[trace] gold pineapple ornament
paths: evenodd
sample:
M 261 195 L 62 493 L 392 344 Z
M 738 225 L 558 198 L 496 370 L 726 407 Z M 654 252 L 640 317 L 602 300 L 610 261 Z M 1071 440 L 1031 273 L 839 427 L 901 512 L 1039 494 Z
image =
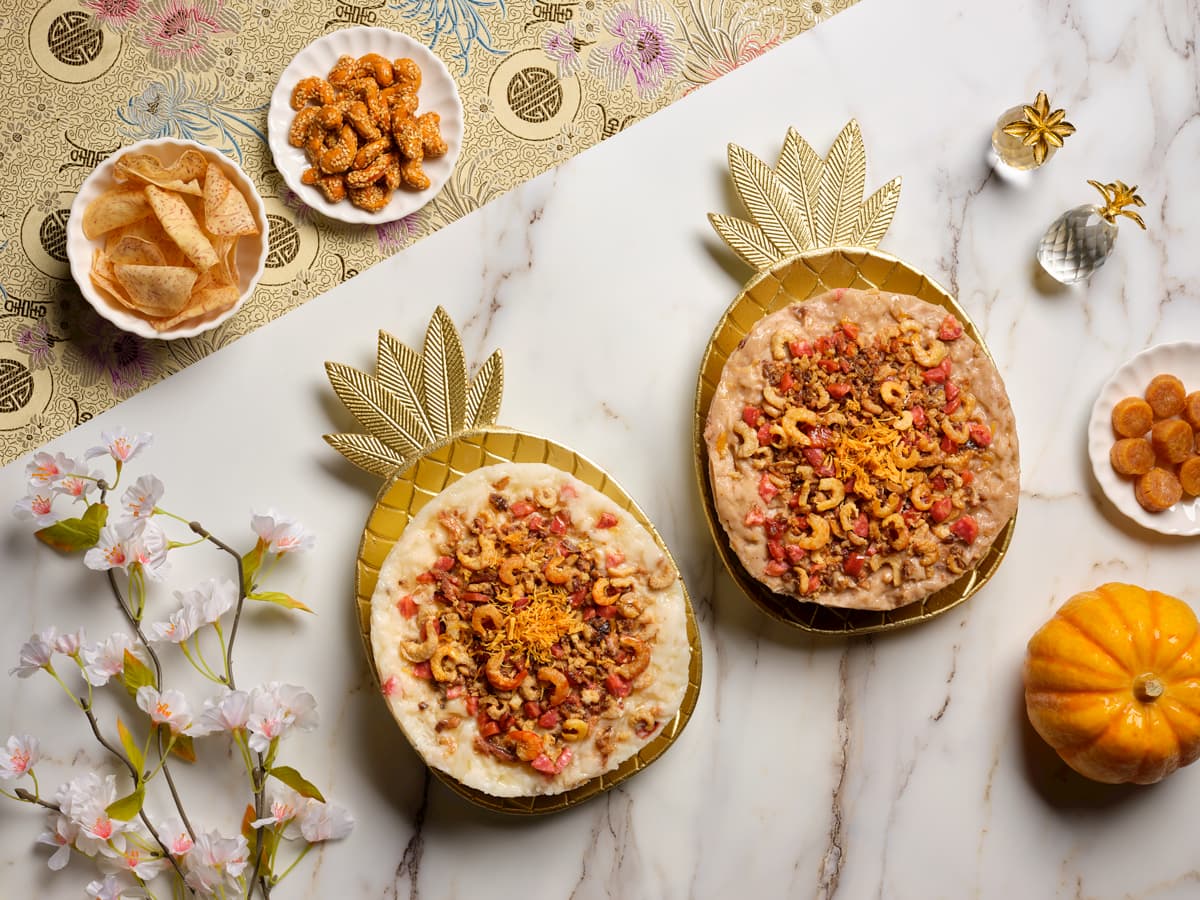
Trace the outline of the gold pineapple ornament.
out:
M 1014 107 L 1004 112 L 998 120 L 992 136 L 992 144 L 999 161 L 1011 168 L 1022 171 L 1036 168 L 1046 163 L 1063 144 L 1065 139 L 1075 132 L 1075 127 L 1065 120 L 1066 112 L 1063 108 L 1051 111 L 1047 94 L 1040 90 L 1034 103 Z
M 1116 222 L 1118 216 L 1124 216 L 1134 221 L 1145 231 L 1146 226 L 1139 213 L 1127 207 L 1144 207 L 1144 200 L 1136 193 L 1137 186 L 1130 187 L 1121 181 L 1105 184 L 1089 179 L 1088 184 L 1100 191 L 1104 199 L 1104 206 L 1085 204 L 1067 211 L 1052 223 L 1042 238 L 1037 253 L 1038 261 L 1050 276 L 1065 284 L 1076 283 L 1089 277 L 1106 261 L 1112 250 L 1118 230 Z

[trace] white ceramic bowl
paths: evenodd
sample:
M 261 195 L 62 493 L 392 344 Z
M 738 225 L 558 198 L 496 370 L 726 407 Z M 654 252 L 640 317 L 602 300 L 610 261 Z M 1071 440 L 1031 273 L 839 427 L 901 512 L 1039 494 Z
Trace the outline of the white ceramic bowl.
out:
M 420 209 L 436 195 L 452 172 L 462 145 L 464 122 L 463 110 L 453 77 L 441 60 L 422 44 L 400 32 L 384 28 L 354 27 L 333 32 L 316 40 L 303 49 L 283 71 L 272 95 L 268 113 L 269 143 L 276 167 L 291 190 L 309 206 L 328 217 L 349 223 L 381 224 L 399 219 Z M 416 191 L 402 187 L 394 192 L 389 204 L 378 212 L 369 212 L 353 205 L 347 200 L 331 204 L 316 187 L 301 184 L 301 176 L 310 166 L 303 149 L 288 144 L 288 133 L 296 112 L 290 104 L 293 89 L 300 79 L 311 76 L 325 77 L 341 55 L 361 56 L 372 52 L 378 53 L 391 60 L 407 57 L 413 59 L 422 71 L 418 113 L 435 110 L 441 116 L 441 133 L 448 146 L 447 154 L 422 165 L 431 182 L 429 189 Z
M 191 337 L 213 328 L 232 317 L 252 293 L 264 270 L 269 247 L 269 228 L 265 209 L 261 197 L 248 175 L 232 160 L 215 150 L 193 141 L 168 138 L 141 141 L 121 149 L 104 161 L 85 179 L 72 205 L 67 228 L 67 252 L 72 275 L 83 295 L 99 315 L 120 328 L 146 338 L 168 340 Z M 240 238 L 237 247 L 236 263 L 240 296 L 231 308 L 168 331 L 156 331 L 150 323 L 95 290 L 89 276 L 94 250 L 104 248 L 104 236 L 90 241 L 82 231 L 83 210 L 96 198 L 117 184 L 113 176 L 116 159 L 127 153 L 147 153 L 167 164 L 173 163 L 186 148 L 200 151 L 207 159 L 220 165 L 226 176 L 243 193 L 261 233 Z
M 1164 534 L 1179 535 L 1200 535 L 1200 498 L 1186 497 L 1162 513 L 1151 513 L 1141 507 L 1134 495 L 1133 479 L 1119 475 L 1111 466 L 1109 453 L 1117 438 L 1111 426 L 1111 411 L 1118 401 L 1129 396 L 1142 397 L 1152 377 L 1164 373 L 1173 374 L 1181 380 L 1189 393 L 1200 389 L 1200 343 L 1182 342 L 1154 346 L 1140 353 L 1119 369 L 1103 387 L 1093 408 L 1088 430 L 1088 446 L 1094 474 L 1105 494 L 1121 513 L 1144 527 Z

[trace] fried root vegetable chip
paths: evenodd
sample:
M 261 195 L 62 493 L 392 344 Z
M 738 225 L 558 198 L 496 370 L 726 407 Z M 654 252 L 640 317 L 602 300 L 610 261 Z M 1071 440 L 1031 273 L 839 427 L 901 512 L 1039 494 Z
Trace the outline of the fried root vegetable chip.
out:
M 234 236 L 256 234 L 260 231 L 245 198 L 216 164 L 209 163 L 206 169 L 203 190 L 205 228 L 213 235 Z
M 110 254 L 118 241 L 126 237 L 137 238 L 155 245 L 163 253 L 165 265 L 185 265 L 186 257 L 176 244 L 172 241 L 151 211 L 150 215 L 146 218 L 108 232 L 105 249 Z
M 98 291 L 116 301 L 119 306 L 134 310 L 129 297 L 124 289 L 116 280 L 111 262 L 103 251 L 96 249 L 93 254 L 93 260 L 90 276 L 92 282 Z
M 151 325 L 160 332 L 174 329 L 215 313 L 222 312 L 232 307 L 237 301 L 240 295 L 239 289 L 234 285 L 215 284 L 211 286 L 194 290 L 191 299 L 186 308 L 176 315 L 166 319 L 151 319 Z
M 169 265 L 161 248 L 151 241 L 137 236 L 126 234 L 114 240 L 110 239 L 106 245 L 106 252 L 113 264 L 152 266 L 165 266 Z
M 90 241 L 114 229 L 131 224 L 151 215 L 151 208 L 143 191 L 139 189 L 119 188 L 105 192 L 87 205 L 83 215 L 82 228 L 85 235 Z
M 192 296 L 192 289 L 199 275 L 193 268 L 152 265 L 131 265 L 115 264 L 113 268 L 118 282 L 124 287 L 134 308 L 148 316 L 159 317 L 174 316 L 187 307 Z
M 155 215 L 169 236 L 199 270 L 205 271 L 219 262 L 218 256 L 184 199 L 177 194 L 163 190 L 153 185 L 147 185 L 145 193 Z
M 155 157 L 149 154 L 127 154 L 118 159 L 114 167 L 114 177 L 119 181 L 132 181 L 152 185 L 172 191 L 200 196 L 202 191 L 199 181 L 204 175 L 208 160 L 198 151 L 187 148 L 173 164 L 165 166 Z

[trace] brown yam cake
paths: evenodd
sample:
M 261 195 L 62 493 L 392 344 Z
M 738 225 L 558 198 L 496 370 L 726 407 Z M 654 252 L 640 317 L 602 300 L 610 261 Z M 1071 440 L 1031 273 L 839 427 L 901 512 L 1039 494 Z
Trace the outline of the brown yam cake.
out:
M 836 290 L 777 312 L 758 322 L 726 364 L 710 408 L 705 431 L 715 505 L 733 551 L 750 574 L 775 592 L 830 606 L 884 611 L 917 601 L 946 586 L 977 565 L 1016 510 L 1019 487 L 1018 445 L 1014 419 L 1005 389 L 993 363 L 946 310 L 915 297 L 874 291 Z

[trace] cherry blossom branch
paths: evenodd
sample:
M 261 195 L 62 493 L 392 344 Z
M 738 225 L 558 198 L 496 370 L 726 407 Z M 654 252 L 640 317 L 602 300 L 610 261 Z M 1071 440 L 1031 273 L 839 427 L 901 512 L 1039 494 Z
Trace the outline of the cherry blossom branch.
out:
M 155 688 L 161 689 L 163 682 L 162 667 L 158 655 L 146 637 L 138 620 L 133 616 L 117 582 L 114 570 L 110 569 L 106 574 L 111 589 L 123 614 L 135 632 L 140 642 L 150 656 L 155 672 Z M 174 803 L 187 832 L 194 842 L 196 834 L 186 812 L 181 798 L 164 754 L 162 731 L 157 732 L 157 745 L 161 767 Z
M 15 795 L 21 800 L 25 802 L 41 806 L 51 811 L 61 813 L 61 808 L 59 804 L 44 800 L 31 793 L 26 789 L 22 788 L 15 788 Z
M 193 521 L 188 524 L 192 531 L 232 556 L 236 562 L 237 574 L 238 600 L 228 642 L 225 649 L 226 682 L 231 690 L 237 690 L 232 665 L 232 655 L 246 596 L 246 589 L 242 557 L 234 548 L 214 536 L 197 521 Z
M 230 690 L 236 690 L 236 682 L 232 663 L 234 647 L 246 598 L 246 588 L 242 555 L 231 546 L 213 535 L 197 521 L 190 521 L 189 526 L 193 532 L 228 554 L 234 559 L 237 570 L 238 599 L 228 641 L 225 647 L 225 680 Z M 266 873 L 261 871 L 265 830 L 263 825 L 256 830 L 256 843 L 254 865 L 250 881 L 251 886 L 257 881 L 263 897 L 270 898 L 270 884 Z M 263 754 L 256 753 L 256 767 L 252 775 L 255 815 L 256 820 L 263 818 L 263 805 L 266 776 Z
M 100 730 L 98 722 L 89 704 L 83 708 L 94 735 L 99 743 L 111 754 L 121 761 L 129 770 L 136 784 L 140 782 L 140 773 L 132 761 L 106 739 Z M 164 858 L 168 859 L 181 879 L 185 876 L 178 863 L 171 854 L 167 846 L 143 809 L 139 809 L 138 816 L 162 851 Z

